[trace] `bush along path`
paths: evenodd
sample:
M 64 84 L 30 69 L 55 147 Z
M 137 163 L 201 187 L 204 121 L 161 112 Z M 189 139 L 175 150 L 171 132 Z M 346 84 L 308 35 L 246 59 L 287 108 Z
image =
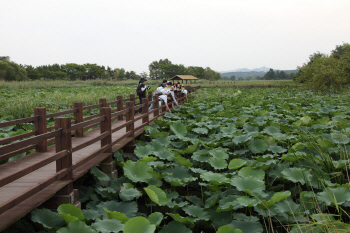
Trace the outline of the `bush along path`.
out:
M 182 232 L 256 233 L 269 232 L 347 232 L 349 228 L 350 192 L 349 193 L 348 160 L 350 121 L 349 96 L 318 96 L 310 92 L 299 92 L 295 90 L 248 90 L 243 92 L 229 89 L 225 90 L 200 90 L 191 96 L 190 102 L 173 109 L 174 113 L 166 113 L 165 118 L 156 120 L 154 124 L 147 127 L 134 152 L 137 158 L 125 160 L 121 150 L 115 153 L 115 160 L 120 169 L 120 177 L 111 180 L 95 166 L 82 184 L 78 186 L 83 207 L 82 211 L 71 205 L 62 205 L 54 212 L 44 209 L 34 210 L 31 214 L 33 232 L 55 230 L 60 233 L 73 232 L 175 233 Z M 98 182 L 91 183 L 91 176 Z

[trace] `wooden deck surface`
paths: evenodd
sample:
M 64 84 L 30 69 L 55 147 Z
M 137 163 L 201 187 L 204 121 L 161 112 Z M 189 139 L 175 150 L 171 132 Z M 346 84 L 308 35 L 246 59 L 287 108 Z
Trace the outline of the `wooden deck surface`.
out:
M 20 195 L 32 188 L 42 183 L 49 178 L 56 174 L 56 162 L 53 162 L 16 180 L 0 188 L 0 206 Z M 71 181 L 56 181 L 56 182 L 43 190 L 22 202 L 0 215 L 0 231 L 1 231 L 47 200 Z M 55 153 L 55 145 L 49 147 L 47 152 L 29 154 L 19 160 L 15 160 L 7 163 L 1 166 L 0 175 L 0 179 L 22 168 L 30 165 L 45 158 Z M 95 166 L 111 154 L 102 153 L 73 170 L 73 181 L 77 179 L 87 172 L 88 172 L 91 167 Z M 86 147 L 73 153 L 72 156 L 73 167 L 79 161 L 87 157 L 88 155 L 101 148 L 101 142 L 98 141 Z M 100 135 L 100 128 L 96 128 L 84 134 L 84 137 L 72 137 L 72 146 L 73 148 L 78 145 Z M 113 152 L 122 148 L 129 142 L 135 138 L 133 137 L 126 137 L 111 148 Z M 112 134 L 112 142 L 126 134 L 126 129 L 125 127 Z M 112 129 L 117 127 L 125 123 L 125 120 L 112 122 Z M 142 125 L 142 118 L 134 123 L 135 129 Z M 135 131 L 134 135 L 137 136 L 144 132 L 144 128 Z M 150 119 L 153 119 L 153 114 L 150 114 Z

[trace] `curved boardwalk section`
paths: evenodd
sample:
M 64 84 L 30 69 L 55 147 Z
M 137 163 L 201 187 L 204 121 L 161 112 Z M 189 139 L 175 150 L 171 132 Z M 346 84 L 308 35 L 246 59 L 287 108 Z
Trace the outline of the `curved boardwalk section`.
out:
M 45 108 L 35 108 L 34 117 L 27 118 L 0 123 L 0 128 L 23 123 L 34 122 L 35 131 L 0 140 L 0 162 L 20 154 L 35 149 L 35 152 L 18 159 L 0 165 L 0 232 L 4 229 L 46 201 L 50 199 L 52 206 L 67 202 L 75 203 L 77 196 L 73 189 L 73 182 L 89 171 L 91 167 L 101 163 L 108 165 L 114 164 L 112 156 L 114 152 L 126 146 L 133 148 L 135 138 L 144 132 L 144 126 L 152 124 L 153 120 L 164 115 L 166 111 L 165 105 L 159 106 L 159 102 L 152 99 L 152 92 L 147 98 L 143 99 L 142 104 L 135 105 L 135 95 L 130 95 L 129 99 L 124 99 L 119 95 L 116 101 L 107 103 L 105 99 L 101 99 L 99 104 L 83 107 L 82 103 L 74 103 L 74 109 L 52 114 L 46 114 Z M 101 113 L 83 118 L 83 110 L 99 107 Z M 47 120 L 51 117 L 55 117 L 55 125 L 47 128 Z M 144 114 L 135 116 L 135 111 L 141 107 Z M 69 117 L 59 117 L 68 114 L 74 114 L 74 121 Z M 189 87 L 189 91 L 195 91 L 200 87 Z M 183 103 L 184 97 L 178 96 L 178 102 Z M 153 103 L 153 109 L 148 112 L 148 107 Z M 108 107 L 117 105 L 115 109 Z M 93 129 L 85 133 L 86 129 Z

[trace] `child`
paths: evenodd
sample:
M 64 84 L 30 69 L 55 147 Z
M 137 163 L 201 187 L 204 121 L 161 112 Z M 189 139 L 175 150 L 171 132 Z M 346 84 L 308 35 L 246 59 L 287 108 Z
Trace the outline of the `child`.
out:
M 186 91 L 185 88 L 181 85 L 180 84 L 180 88 L 182 92 L 185 96 L 188 103 L 187 93 L 187 89 Z

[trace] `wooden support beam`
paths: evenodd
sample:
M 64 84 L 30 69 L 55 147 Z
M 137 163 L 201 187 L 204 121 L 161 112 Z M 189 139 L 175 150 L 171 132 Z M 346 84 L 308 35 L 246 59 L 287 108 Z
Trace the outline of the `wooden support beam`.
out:
M 101 105 L 101 107 L 107 107 L 107 102 L 105 98 L 101 98 L 100 100 L 99 98 L 99 102 Z
M 147 123 L 148 126 L 149 122 L 149 118 L 148 103 L 149 99 L 147 98 L 143 98 L 142 101 L 143 105 L 144 103 L 145 105 L 142 109 L 142 114 L 146 114 L 145 117 L 142 118 L 142 124 Z
M 105 153 L 112 153 L 112 141 L 111 122 L 111 108 L 107 107 L 104 107 L 100 108 L 100 114 L 101 116 L 105 116 L 105 120 L 103 121 L 101 121 L 100 128 L 100 133 L 102 134 L 106 132 L 109 132 L 109 135 L 101 140 L 101 148 L 105 146 L 110 145 L 110 148 L 105 151 Z M 112 155 L 105 160 L 105 163 L 109 163 L 113 161 Z
M 56 153 L 62 151 L 67 150 L 69 153 L 64 157 L 56 161 L 56 172 L 58 172 L 66 168 L 70 170 L 70 171 L 67 175 L 62 178 L 62 180 L 72 180 L 72 152 L 71 129 L 71 118 L 67 117 L 61 117 L 59 118 L 55 118 L 55 129 L 57 130 L 61 129 L 61 134 L 55 138 L 55 141 Z M 56 194 L 63 195 L 69 195 L 72 193 L 73 189 L 73 185 L 71 182 Z
M 36 135 L 39 135 L 47 133 L 47 123 L 46 112 L 46 108 L 40 107 L 42 108 L 35 108 L 34 111 L 34 115 L 37 116 L 38 116 L 38 120 L 34 122 L 35 126 Z M 45 139 L 37 143 L 36 148 L 36 152 L 46 152 L 47 150 L 47 139 Z
M 117 96 L 118 103 L 117 104 L 117 108 L 118 112 L 123 110 L 123 96 Z M 119 115 L 121 116 L 118 116 L 118 120 L 123 120 L 123 115 Z
M 155 102 L 153 106 L 153 109 L 157 109 L 156 110 L 154 113 L 154 117 L 159 116 L 159 111 L 161 111 L 157 108 L 159 108 L 159 101 L 157 96 L 155 96 Z
M 74 123 L 76 124 L 80 123 L 84 121 L 83 116 L 83 103 L 81 102 L 75 102 L 74 105 L 74 109 L 76 109 L 76 112 L 74 114 Z M 83 137 L 83 128 L 78 128 L 80 129 L 76 129 L 75 134 L 76 137 Z

